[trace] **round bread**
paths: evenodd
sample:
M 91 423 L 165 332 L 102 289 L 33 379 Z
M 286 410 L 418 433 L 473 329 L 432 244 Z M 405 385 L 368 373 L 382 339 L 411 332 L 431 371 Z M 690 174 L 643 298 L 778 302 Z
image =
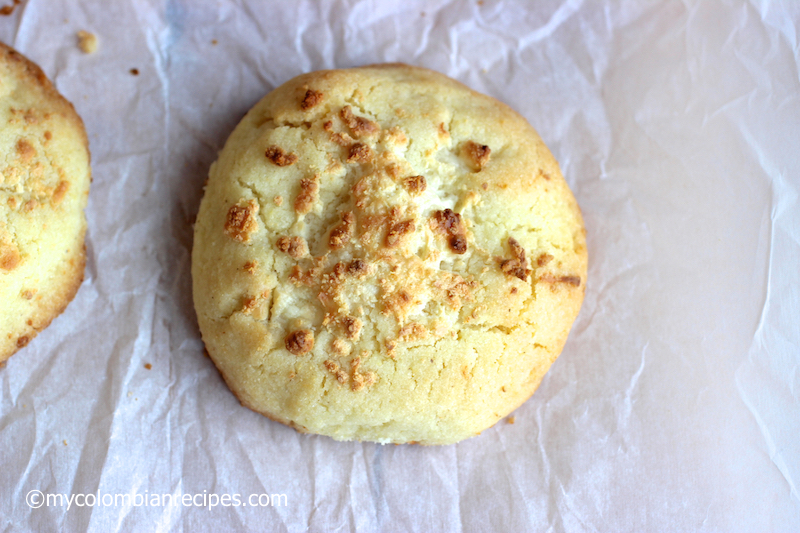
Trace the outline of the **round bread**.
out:
M 86 224 L 84 213 L 91 178 L 87 137 L 81 120 L 70 103 L 61 96 L 37 66 L 9 47 L 0 42 L 0 146 L 0 283 L 0 363 L 27 343 L 61 313 L 74 296 L 83 278 L 85 260 L 84 239 Z
M 213 165 L 196 222 L 192 269 L 195 305 L 206 348 L 231 389 L 245 406 L 299 430 L 346 440 L 433 444 L 452 443 L 477 434 L 496 423 L 530 397 L 561 350 L 582 302 L 587 268 L 585 234 L 580 211 L 551 154 L 528 122 L 505 105 L 433 71 L 394 64 L 309 73 L 295 78 L 268 94 L 242 119 Z

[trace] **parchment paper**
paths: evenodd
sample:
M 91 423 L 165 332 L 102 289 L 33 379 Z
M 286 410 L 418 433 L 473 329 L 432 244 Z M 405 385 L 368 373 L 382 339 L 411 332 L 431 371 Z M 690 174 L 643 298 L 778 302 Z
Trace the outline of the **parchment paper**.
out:
M 39 64 L 83 117 L 90 137 L 94 179 L 89 202 L 86 281 L 64 314 L 0 370 L 0 531 L 800 531 L 800 47 L 800 4 L 787 1 L 445 1 L 113 1 L 26 0 L 0 22 L 0 37 Z M 449 447 L 383 446 L 302 435 L 240 407 L 203 351 L 189 290 L 192 225 L 209 165 L 244 112 L 269 90 L 301 72 L 397 60 L 438 70 L 511 105 L 532 122 L 559 160 L 586 218 L 591 263 L 585 303 L 563 353 L 531 400 L 516 412 L 514 425 L 504 421 L 477 437 Z M 104 494 L 237 495 L 286 495 L 267 506 L 181 505 L 102 505 Z M 31 494 L 96 495 L 96 505 L 30 505 Z M 98 35 L 100 50 L 87 56 L 76 46 L 79 29 Z

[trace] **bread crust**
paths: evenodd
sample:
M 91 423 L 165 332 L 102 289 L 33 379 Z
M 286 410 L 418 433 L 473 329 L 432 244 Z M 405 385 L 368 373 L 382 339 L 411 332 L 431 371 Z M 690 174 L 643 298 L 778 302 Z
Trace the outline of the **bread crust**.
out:
M 72 105 L 61 96 L 39 67 L 7 45 L 0 43 L 0 122 L 4 125 L 0 133 L 0 148 L 4 155 L 0 168 L 0 301 L 5 302 L 0 312 L 0 361 L 4 361 L 27 344 L 62 312 L 74 297 L 83 279 L 86 260 L 84 242 L 86 223 L 84 214 L 91 178 L 88 140 L 83 123 Z
M 529 123 L 505 105 L 434 71 L 398 64 L 309 73 L 295 78 L 263 98 L 238 125 L 212 168 L 195 227 L 192 271 L 195 305 L 204 342 L 213 361 L 243 405 L 283 423 L 338 439 L 401 443 L 448 444 L 477 434 L 513 411 L 531 395 L 563 347 L 583 299 L 587 270 L 585 233 L 580 211 L 551 154 Z M 225 235 L 229 211 L 251 206 L 247 235 Z

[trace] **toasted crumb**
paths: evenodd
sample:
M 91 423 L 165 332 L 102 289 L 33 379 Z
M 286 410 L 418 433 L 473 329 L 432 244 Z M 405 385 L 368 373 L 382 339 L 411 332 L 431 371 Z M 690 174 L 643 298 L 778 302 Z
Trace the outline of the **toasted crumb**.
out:
M 491 150 L 488 146 L 480 144 L 470 140 L 464 143 L 462 150 L 464 155 L 468 160 L 474 171 L 480 171 L 488 162 L 490 158 Z
M 139 74 L 139 70 L 136 68 L 131 68 L 129 71 L 131 75 L 138 76 Z
M 340 115 L 342 119 L 348 127 L 353 133 L 356 138 L 373 135 L 379 132 L 380 129 L 376 123 L 370 120 L 360 117 L 354 115 L 350 106 L 345 106 L 340 110 Z
M 436 211 L 432 218 L 432 222 L 433 229 L 448 236 L 448 244 L 451 250 L 458 254 L 464 254 L 467 250 L 466 230 L 460 214 L 456 213 L 449 208 L 444 210 Z
M 362 321 L 360 319 L 348 316 L 345 316 L 342 322 L 345 330 L 346 337 L 353 341 L 357 341 L 360 335 L 363 325 Z
M 309 212 L 316 201 L 319 188 L 319 176 L 315 175 L 313 179 L 302 178 L 300 182 L 300 188 L 301 190 L 296 199 L 294 205 L 295 211 L 299 214 L 305 214 Z
M 254 274 L 258 268 L 259 262 L 256 260 L 252 261 L 250 261 L 245 263 L 242 268 L 246 273 L 250 274 Z
M 280 207 L 283 203 L 283 197 L 279 195 L 278 195 L 273 198 L 273 202 L 276 206 Z
M 361 277 L 368 273 L 369 269 L 369 265 L 361 259 L 355 259 L 348 264 L 347 269 L 347 273 L 353 275 L 357 277 Z
M 406 235 L 412 234 L 415 230 L 415 224 L 413 220 L 407 220 L 393 225 L 387 234 L 386 243 L 389 248 L 394 248 L 398 246 Z
M 373 157 L 372 150 L 366 144 L 360 143 L 356 143 L 350 147 L 349 153 L 347 159 L 348 164 L 356 162 L 361 163 L 367 163 L 371 161 Z
M 542 267 L 540 266 L 544 266 L 550 262 L 553 258 L 553 256 L 549 254 L 545 253 L 542 253 L 537 259 L 537 266 Z
M 330 248 L 335 249 L 341 248 L 350 241 L 354 229 L 355 217 L 351 212 L 346 212 L 341 215 L 341 223 L 332 230 L 329 237 L 329 244 Z
M 98 48 L 98 39 L 96 35 L 92 33 L 87 31 L 82 30 L 77 32 L 78 45 L 82 52 L 87 54 L 91 54 L 96 52 Z
M 257 298 L 253 297 L 245 298 L 241 311 L 243 314 L 248 315 L 252 314 L 255 310 L 257 305 Z
M 424 339 L 428 334 L 427 328 L 422 324 L 415 322 L 411 322 L 400 329 L 398 337 L 405 341 L 411 341 Z
M 147 362 L 144 366 L 144 368 L 148 370 L 152 369 L 152 364 L 148 363 Z
M 350 353 L 351 349 L 349 344 L 343 340 L 339 338 L 335 338 L 332 343 L 332 350 L 336 353 L 340 355 L 346 355 Z
M 314 346 L 314 335 L 312 331 L 307 329 L 302 329 L 291 332 L 285 339 L 285 346 L 290 353 L 298 356 L 303 355 L 311 351 Z
M 422 193 L 426 190 L 426 181 L 424 177 L 420 175 L 408 177 L 403 180 L 403 183 L 407 191 L 413 196 L 418 195 Z
M 507 423 L 510 424 L 514 424 L 516 420 L 515 416 L 509 416 L 507 419 Z
M 272 145 L 265 150 L 265 154 L 266 158 L 279 167 L 289 166 L 293 164 L 298 160 L 298 156 L 296 154 L 284 152 L 282 148 Z
M 307 111 L 307 110 L 312 108 L 321 102 L 323 98 L 323 93 L 309 88 L 306 92 L 300 106 L 303 111 Z
M 525 251 L 519 243 L 513 237 L 509 237 L 507 242 L 512 254 L 512 258 L 501 262 L 501 269 L 505 274 L 516 277 L 522 281 L 526 281 L 531 271 L 528 267 Z
M 250 234 L 258 230 L 257 214 L 259 209 L 258 204 L 252 199 L 245 203 L 241 198 L 238 204 L 231 206 L 228 212 L 224 228 L 225 233 L 231 238 L 240 242 L 246 243 L 250 241 Z
M 290 237 L 284 237 L 279 238 L 276 243 L 277 246 L 280 251 L 286 253 L 292 258 L 297 259 L 304 257 L 308 254 L 308 248 L 307 243 L 304 238 L 298 236 Z

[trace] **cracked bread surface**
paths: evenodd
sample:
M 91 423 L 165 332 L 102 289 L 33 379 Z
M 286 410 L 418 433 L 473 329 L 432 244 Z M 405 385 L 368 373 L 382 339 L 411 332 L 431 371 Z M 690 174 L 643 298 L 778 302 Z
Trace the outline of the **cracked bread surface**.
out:
M 196 222 L 192 264 L 194 300 L 203 339 L 214 363 L 243 405 L 301 431 L 327 435 L 338 440 L 363 440 L 390 443 L 448 444 L 476 435 L 513 411 L 530 396 L 561 351 L 583 299 L 587 268 L 585 233 L 579 208 L 550 152 L 530 125 L 507 106 L 434 71 L 398 64 L 314 72 L 294 78 L 266 96 L 240 121 L 212 166 Z
M 85 261 L 84 240 L 86 225 L 84 214 L 91 177 L 90 172 L 88 142 L 82 121 L 70 103 L 61 96 L 38 67 L 13 49 L 0 42 L 0 134 L 0 302 L 0 363 L 28 343 L 58 315 L 62 312 L 75 295 L 83 279 Z

